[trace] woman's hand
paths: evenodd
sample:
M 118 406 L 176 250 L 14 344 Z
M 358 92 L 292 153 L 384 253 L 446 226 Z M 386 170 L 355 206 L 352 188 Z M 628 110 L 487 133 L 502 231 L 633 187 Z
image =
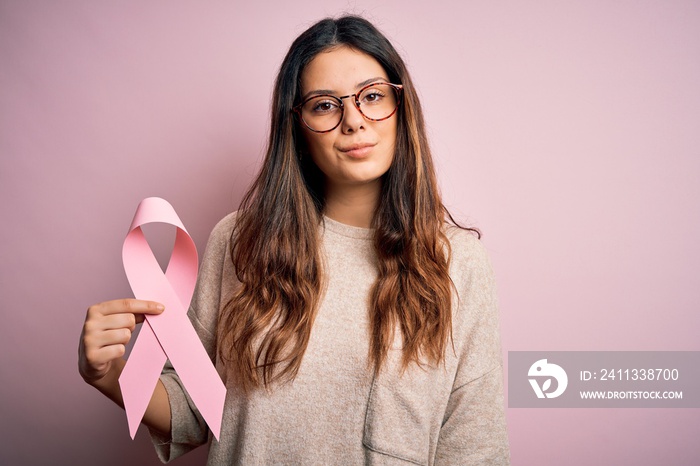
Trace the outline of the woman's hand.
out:
M 145 314 L 160 314 L 164 309 L 163 305 L 155 302 L 133 299 L 121 299 L 96 304 L 88 308 L 79 344 L 79 371 L 84 380 L 91 385 L 95 385 L 111 371 L 115 370 L 120 373 L 123 367 L 122 358 L 126 350 L 126 345 L 129 341 L 137 323 L 143 322 Z M 114 364 L 115 360 L 119 360 L 119 364 Z
M 118 380 L 126 362 L 122 357 L 125 353 L 126 346 L 137 323 L 143 322 L 145 315 L 155 315 L 163 312 L 164 306 L 156 302 L 133 299 L 120 299 L 93 305 L 88 309 L 79 344 L 79 371 L 84 380 L 120 406 L 124 407 L 123 400 Z M 143 423 L 167 436 L 170 436 L 171 422 L 171 412 L 167 393 L 162 382 L 158 382 L 143 418 Z

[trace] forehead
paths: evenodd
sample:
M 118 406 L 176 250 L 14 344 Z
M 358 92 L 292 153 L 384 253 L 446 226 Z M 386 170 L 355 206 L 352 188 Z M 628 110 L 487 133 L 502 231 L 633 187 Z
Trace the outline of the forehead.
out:
M 378 61 L 366 53 L 343 46 L 322 52 L 315 56 L 302 72 L 301 79 L 302 94 L 318 89 L 329 90 L 340 93 L 355 90 L 358 84 L 371 78 L 381 78 L 388 80 L 387 73 Z

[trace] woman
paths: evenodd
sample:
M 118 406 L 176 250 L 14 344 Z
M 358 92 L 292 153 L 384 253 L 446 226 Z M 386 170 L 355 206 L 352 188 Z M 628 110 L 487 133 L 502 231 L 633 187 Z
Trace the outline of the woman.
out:
M 237 212 L 226 217 L 215 227 L 204 256 L 189 316 L 228 388 L 220 441 L 214 440 L 170 367 L 165 368 L 145 416 L 161 460 L 169 460 L 210 441 L 209 464 L 507 464 L 509 456 L 503 409 L 501 360 L 495 292 L 490 264 L 475 232 L 445 223 L 451 218 L 440 199 L 418 97 L 403 62 L 388 40 L 365 19 L 351 16 L 320 21 L 295 40 L 281 66 L 273 95 L 271 132 L 264 165 Z M 80 369 L 84 379 L 121 405 L 117 380 L 125 361 L 121 357 L 136 322 L 163 309 L 157 303 L 119 299 L 90 307 L 81 341 Z

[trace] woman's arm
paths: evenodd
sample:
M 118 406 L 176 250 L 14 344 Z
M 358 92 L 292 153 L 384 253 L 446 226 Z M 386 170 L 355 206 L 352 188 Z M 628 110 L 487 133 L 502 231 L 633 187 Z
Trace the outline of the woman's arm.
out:
M 453 242 L 455 281 L 459 294 L 458 312 L 453 322 L 453 334 L 458 360 L 457 371 L 444 416 L 437 447 L 435 464 L 484 464 L 509 465 L 509 448 L 505 417 L 503 389 L 503 375 L 498 302 L 493 270 L 487 253 L 481 242 L 466 232 L 458 232 Z
M 216 364 L 216 327 L 220 306 L 230 298 L 230 290 L 236 279 L 229 253 L 231 232 L 235 223 L 235 214 L 230 214 L 219 222 L 213 229 L 202 258 L 197 283 L 188 312 L 188 316 L 204 347 L 212 361 Z M 207 425 L 197 407 L 188 394 L 176 372 L 168 360 L 161 375 L 159 383 L 166 393 L 166 400 L 169 404 L 171 424 L 168 436 L 160 435 L 157 428 L 151 430 L 151 436 L 159 458 L 164 462 L 170 461 L 208 442 L 210 435 Z

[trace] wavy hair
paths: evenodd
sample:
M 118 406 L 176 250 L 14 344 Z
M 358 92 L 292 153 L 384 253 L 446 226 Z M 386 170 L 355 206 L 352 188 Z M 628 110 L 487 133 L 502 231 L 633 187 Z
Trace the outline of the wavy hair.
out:
M 452 284 L 449 274 L 450 246 L 444 231 L 445 220 L 456 223 L 443 204 L 439 192 L 419 99 L 403 60 L 388 40 L 368 20 L 355 16 L 345 16 L 337 19 L 324 19 L 313 25 L 294 41 L 282 63 L 275 82 L 272 103 L 270 135 L 262 168 L 241 203 L 232 237 L 231 255 L 240 285 L 220 314 L 217 330 L 219 355 L 235 373 L 237 382 L 245 391 L 291 380 L 296 376 L 309 341 L 323 286 L 323 275 L 318 233 L 324 207 L 323 175 L 309 157 L 300 157 L 305 145 L 299 122 L 292 116 L 292 108 L 301 99 L 300 78 L 305 67 L 317 54 L 335 47 L 346 46 L 369 55 L 381 64 L 392 83 L 403 84 L 403 101 L 397 113 L 397 137 L 392 165 L 383 177 L 380 199 L 372 221 L 379 276 L 371 291 L 369 364 L 375 373 L 379 372 L 398 331 L 403 344 L 403 369 L 413 362 L 437 364 L 443 361 L 451 333 Z

